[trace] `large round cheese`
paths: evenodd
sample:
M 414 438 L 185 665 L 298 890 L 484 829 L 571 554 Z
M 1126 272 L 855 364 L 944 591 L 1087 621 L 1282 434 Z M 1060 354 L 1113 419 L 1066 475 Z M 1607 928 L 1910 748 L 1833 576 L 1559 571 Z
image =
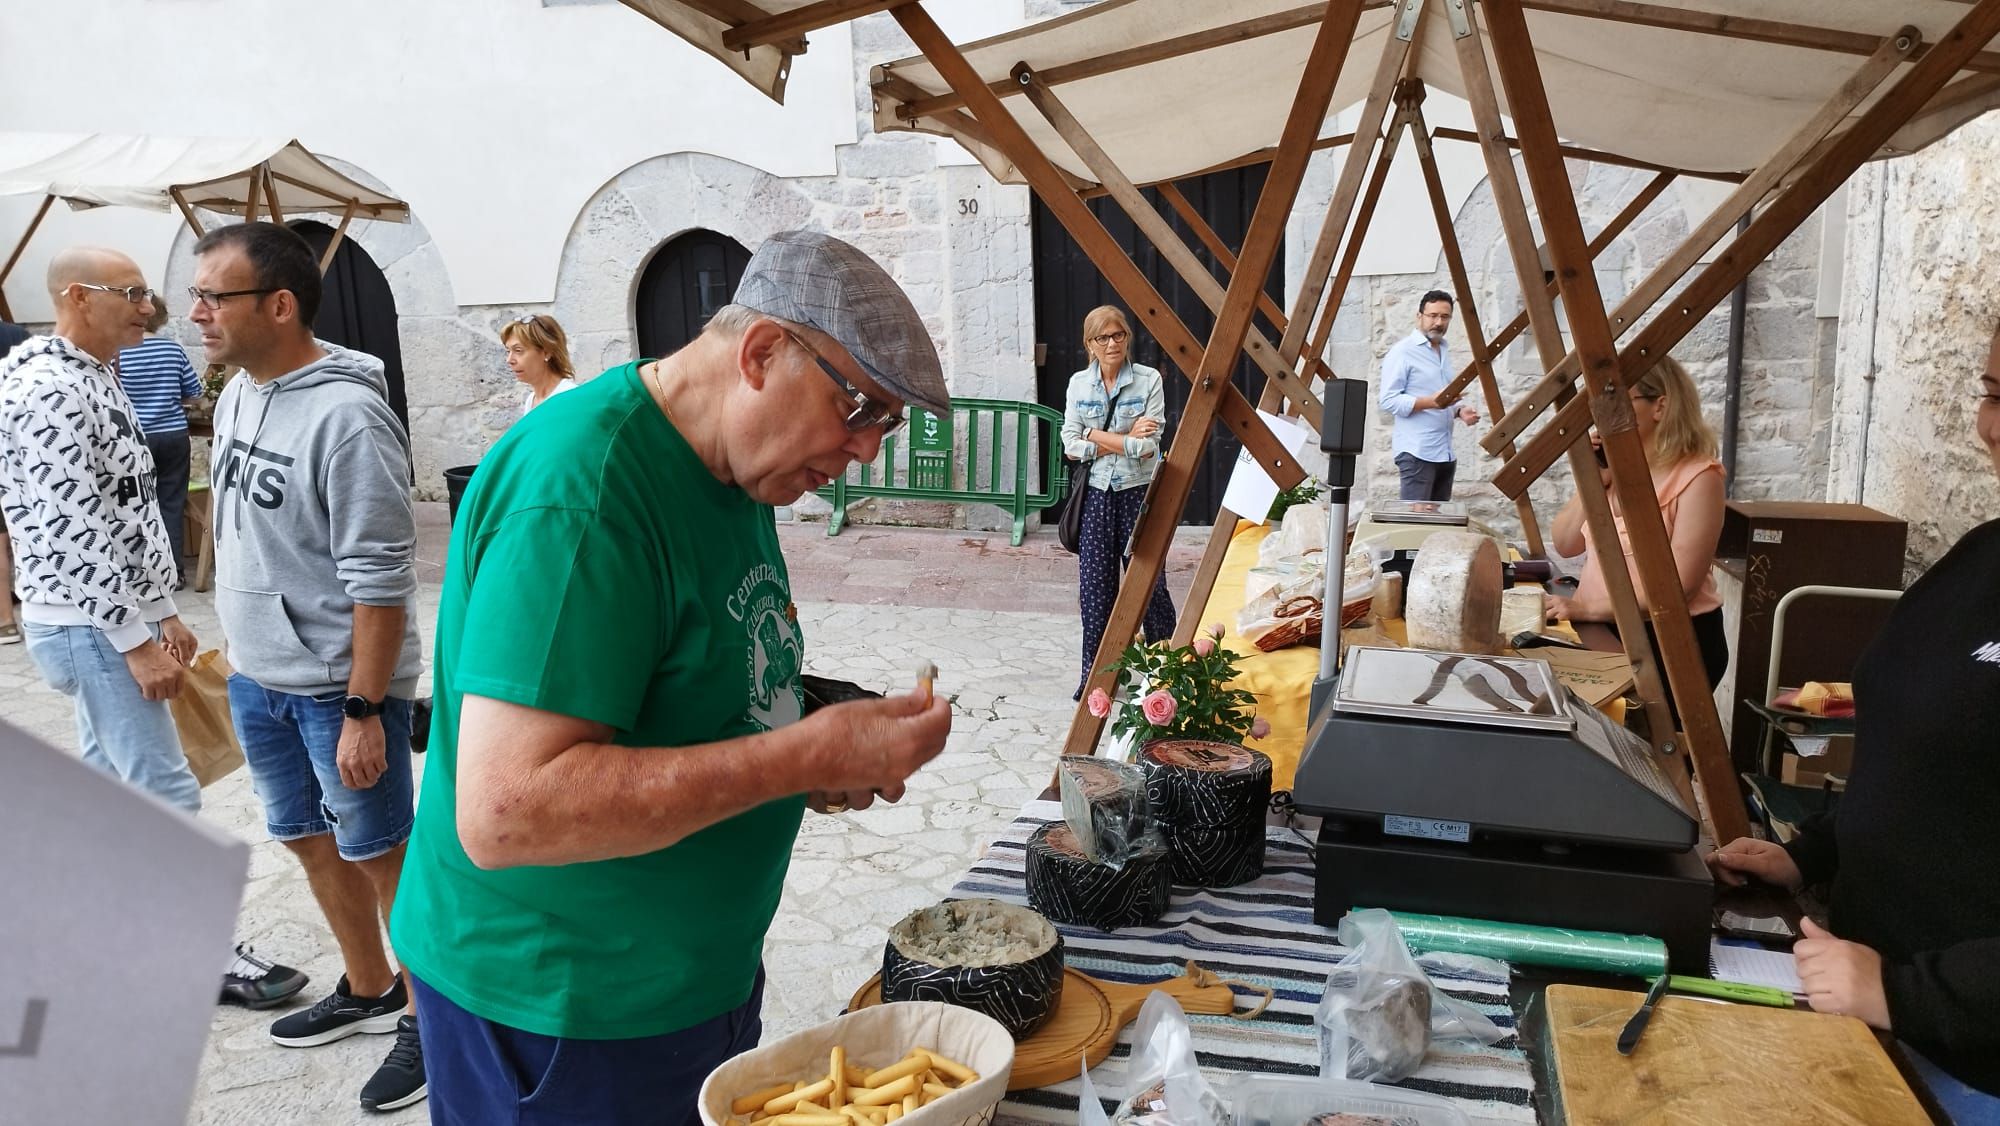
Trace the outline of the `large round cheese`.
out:
M 1409 647 L 1453 652 L 1496 653 L 1500 646 L 1499 631 L 1503 569 L 1497 542 L 1487 536 L 1461 531 L 1440 531 L 1424 540 L 1411 569 L 1405 601 L 1405 622 Z
M 1047 919 L 1030 909 L 990 899 L 953 901 L 914 912 L 891 929 L 884 953 L 881 989 L 883 1001 L 940 1001 L 976 1010 L 1000 1022 L 1017 1041 L 1033 1033 L 1052 1016 L 1061 995 L 1065 962 L 1061 936 Z

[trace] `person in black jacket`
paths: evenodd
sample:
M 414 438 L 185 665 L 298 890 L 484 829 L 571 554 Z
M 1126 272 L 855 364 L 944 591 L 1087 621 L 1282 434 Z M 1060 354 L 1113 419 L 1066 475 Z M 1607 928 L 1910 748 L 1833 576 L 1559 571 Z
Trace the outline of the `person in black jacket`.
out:
M 1959 1080 L 1987 1094 L 2000 1095 L 2000 761 L 2000 543 L 2000 519 L 1976 526 L 1902 596 L 1884 628 L 1855 667 L 1856 753 L 1846 792 L 1834 815 L 1809 821 L 1787 846 L 1742 837 L 1711 855 L 1710 863 L 1724 883 L 1739 884 L 1750 876 L 1791 890 L 1831 880 L 1829 929 L 1808 921 L 1794 953 L 1803 986 L 1814 1010 L 1851 1015 L 1894 1035 Z M 1977 431 L 2000 474 L 2000 335 L 1995 336 L 1978 390 Z

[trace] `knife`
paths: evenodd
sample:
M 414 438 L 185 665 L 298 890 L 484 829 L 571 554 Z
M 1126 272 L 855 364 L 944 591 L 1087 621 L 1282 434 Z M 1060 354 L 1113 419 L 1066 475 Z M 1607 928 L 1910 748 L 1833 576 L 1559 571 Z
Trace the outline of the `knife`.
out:
M 1645 1029 L 1658 1002 L 1668 987 L 1669 977 L 1663 973 L 1651 987 L 1638 1010 L 1630 1019 L 1621 1032 L 1617 1041 L 1617 1049 L 1620 1055 L 1631 1055 Z

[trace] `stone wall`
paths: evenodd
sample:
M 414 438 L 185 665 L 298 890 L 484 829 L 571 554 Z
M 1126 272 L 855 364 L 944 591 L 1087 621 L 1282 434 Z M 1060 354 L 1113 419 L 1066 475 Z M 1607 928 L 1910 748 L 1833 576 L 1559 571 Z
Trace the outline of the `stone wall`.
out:
M 1831 419 L 1831 478 L 1825 499 L 1861 502 L 1908 520 L 1910 578 L 1936 561 L 1964 532 L 2000 513 L 2000 497 L 1989 458 L 1973 434 L 1974 395 L 2000 311 L 2000 151 L 2000 118 L 1988 115 L 1915 155 L 1869 165 L 1851 181 L 1842 322 L 1836 362 L 1836 397 Z

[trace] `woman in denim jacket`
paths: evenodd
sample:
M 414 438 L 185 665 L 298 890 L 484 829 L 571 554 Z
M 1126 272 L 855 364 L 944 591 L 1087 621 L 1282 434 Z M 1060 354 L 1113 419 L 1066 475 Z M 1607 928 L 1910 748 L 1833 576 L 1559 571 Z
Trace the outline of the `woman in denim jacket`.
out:
M 1080 697 L 1117 594 L 1131 539 L 1148 485 L 1159 462 L 1166 407 L 1163 380 L 1158 370 L 1129 361 L 1133 336 L 1124 313 L 1109 304 L 1092 309 L 1084 319 L 1083 338 L 1092 363 L 1072 376 L 1067 392 L 1062 436 L 1064 455 L 1080 461 L 1087 476 L 1079 546 L 1079 602 L 1083 626 L 1082 671 L 1074 698 Z M 1162 575 L 1156 582 L 1142 622 L 1148 641 L 1164 640 L 1173 633 L 1176 614 Z

